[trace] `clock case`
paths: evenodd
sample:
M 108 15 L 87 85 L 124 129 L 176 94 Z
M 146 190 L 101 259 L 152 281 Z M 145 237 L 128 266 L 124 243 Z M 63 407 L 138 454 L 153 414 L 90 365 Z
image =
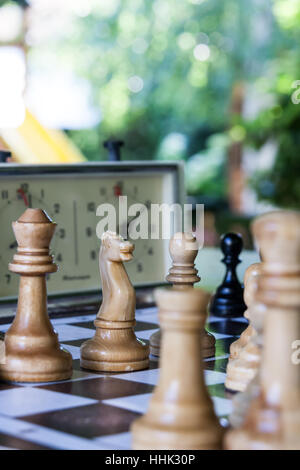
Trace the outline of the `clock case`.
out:
M 48 175 L 53 177 L 61 175 L 71 177 L 80 174 L 99 174 L 99 178 L 103 175 L 109 173 L 124 176 L 136 173 L 144 173 L 157 172 L 168 173 L 172 175 L 174 184 L 173 191 L 173 203 L 178 203 L 182 205 L 185 201 L 184 178 L 184 171 L 183 162 L 179 161 L 174 162 L 170 161 L 166 162 L 162 161 L 127 161 L 109 162 L 101 161 L 99 162 L 89 162 L 69 164 L 46 164 L 36 165 L 12 163 L 0 163 L 0 191 L 1 189 L 1 182 L 6 176 L 12 178 L 15 176 L 33 177 Z M 48 292 L 49 312 L 55 312 L 55 316 L 66 313 L 70 310 L 78 315 L 79 312 L 86 313 L 95 311 L 95 305 L 99 305 L 99 295 L 101 298 L 101 287 L 98 289 L 93 288 L 75 292 L 71 291 L 67 293 L 54 293 Z M 137 307 L 150 306 L 153 302 L 153 288 L 157 286 L 165 284 L 164 280 L 166 273 L 161 273 L 161 278 L 156 282 L 143 285 L 135 285 L 137 300 Z M 12 302 L 14 305 L 17 298 L 17 291 L 15 297 L 0 297 L 0 304 L 5 311 L 7 306 L 9 310 Z M 0 223 L 7 223 L 5 220 Z M 1 317 L 4 313 L 0 312 Z

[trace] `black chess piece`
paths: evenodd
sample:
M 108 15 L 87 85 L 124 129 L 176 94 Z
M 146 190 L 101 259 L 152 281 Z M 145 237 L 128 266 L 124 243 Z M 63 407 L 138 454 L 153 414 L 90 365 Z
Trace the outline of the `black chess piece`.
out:
M 6 163 L 10 161 L 12 155 L 10 151 L 4 150 L 0 150 L 0 163 Z
M 211 301 L 209 310 L 212 315 L 226 318 L 242 316 L 246 308 L 243 298 L 243 287 L 239 281 L 236 272 L 236 267 L 241 261 L 239 257 L 243 247 L 243 241 L 241 235 L 236 233 L 227 233 L 221 237 L 221 249 L 224 255 L 222 261 L 226 267 L 226 272 L 222 284 L 217 288 L 216 292 Z
M 112 139 L 104 142 L 103 145 L 108 151 L 108 160 L 111 161 L 120 161 L 121 159 L 121 154 L 120 149 L 124 144 L 124 142 L 120 140 L 112 140 Z

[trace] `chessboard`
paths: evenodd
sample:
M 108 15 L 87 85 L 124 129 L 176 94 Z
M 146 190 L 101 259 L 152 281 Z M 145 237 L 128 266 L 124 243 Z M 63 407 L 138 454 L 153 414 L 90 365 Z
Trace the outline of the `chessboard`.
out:
M 61 343 L 73 356 L 73 374 L 70 380 L 48 383 L 22 384 L 0 383 L 0 446 L 4 448 L 36 450 L 58 449 L 65 450 L 125 450 L 131 448 L 130 424 L 140 415 L 146 412 L 150 398 L 159 376 L 159 360 L 150 355 L 150 367 L 146 370 L 127 373 L 99 373 L 80 369 L 80 344 L 94 335 L 94 324 L 95 314 L 81 315 L 71 315 L 51 320 Z M 231 411 L 231 397 L 224 386 L 230 344 L 238 338 L 247 325 L 247 321 L 244 317 L 239 318 L 225 319 L 211 316 L 207 323 L 207 330 L 214 334 L 216 341 L 216 356 L 204 360 L 206 384 L 213 401 L 216 413 L 225 428 L 228 424 L 227 418 Z M 158 329 L 157 309 L 153 307 L 136 310 L 136 336 L 148 342 L 150 335 Z M 0 321 L 0 332 L 6 332 L 11 322 L 7 318 Z

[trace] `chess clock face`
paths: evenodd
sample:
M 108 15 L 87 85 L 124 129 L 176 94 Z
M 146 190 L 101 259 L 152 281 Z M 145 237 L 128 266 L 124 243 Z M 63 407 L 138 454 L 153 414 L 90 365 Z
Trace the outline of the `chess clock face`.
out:
M 148 207 L 152 204 L 170 204 L 183 202 L 182 166 L 176 163 L 121 162 L 113 163 L 100 162 L 68 165 L 30 165 L 0 164 L 0 300 L 18 296 L 18 276 L 8 271 L 8 264 L 12 259 L 17 247 L 11 224 L 29 207 L 44 209 L 57 225 L 56 231 L 51 244 L 51 251 L 59 268 L 58 272 L 50 275 L 48 281 L 48 294 L 69 294 L 99 291 L 100 285 L 98 258 L 100 242 L 95 230 L 100 219 L 96 214 L 97 207 L 102 204 L 111 204 L 115 207 L 118 219 L 119 196 L 127 196 L 127 205 L 141 203 Z M 163 282 L 169 265 L 168 240 L 158 239 L 138 239 L 133 241 L 135 245 L 134 259 L 125 265 L 134 286 L 154 285 Z M 151 221 L 149 216 L 149 233 Z

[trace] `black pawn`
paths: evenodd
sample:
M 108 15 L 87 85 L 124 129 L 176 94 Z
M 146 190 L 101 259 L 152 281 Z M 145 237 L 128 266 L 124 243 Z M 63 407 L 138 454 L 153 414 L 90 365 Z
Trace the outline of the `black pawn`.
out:
M 120 161 L 121 159 L 121 153 L 120 149 L 124 144 L 124 142 L 120 140 L 108 140 L 103 143 L 103 145 L 108 151 L 108 160 L 111 161 Z
M 4 150 L 0 150 L 0 163 L 6 163 L 10 161 L 12 155 L 10 151 Z
M 243 288 L 238 279 L 236 272 L 236 268 L 240 261 L 239 256 L 243 247 L 243 241 L 241 235 L 234 233 L 227 233 L 221 237 L 221 249 L 224 255 L 222 261 L 226 267 L 226 272 L 222 284 L 217 288 L 216 292 L 211 301 L 210 306 L 210 313 L 216 316 L 227 318 L 234 317 L 238 317 L 242 316 L 246 308 L 243 298 Z

